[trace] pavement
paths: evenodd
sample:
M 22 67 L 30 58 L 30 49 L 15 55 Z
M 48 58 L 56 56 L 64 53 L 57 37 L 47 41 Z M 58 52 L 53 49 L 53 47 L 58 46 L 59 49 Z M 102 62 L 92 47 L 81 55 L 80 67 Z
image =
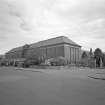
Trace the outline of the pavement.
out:
M 87 76 L 94 79 L 105 80 L 105 73 L 104 73 L 96 72 L 98 73 L 94 73 L 90 75 Z
M 94 79 L 105 80 L 105 69 L 96 69 L 96 71 L 93 70 L 95 69 L 90 69 L 91 71 L 95 71 L 93 72 L 92 72 L 87 76 Z M 40 69 L 30 68 L 31 69 L 27 68 L 15 68 L 15 70 L 26 71 L 38 72 L 42 72 L 43 70 L 44 69 Z M 73 68 L 69 68 L 72 70 L 78 70 L 78 68 L 72 67 Z M 83 68 L 80 70 L 89 69 L 87 68 Z M 63 70 L 63 68 L 60 69 Z M 52 70 L 51 68 L 50 70 Z M 48 68 L 48 70 L 49 70 L 49 69 Z M 69 70 L 70 69 L 68 69 L 68 70 Z M 46 71 L 47 71 L 47 70 L 46 69 Z
M 0 67 L 0 105 L 105 105 L 105 80 L 103 79 L 99 79 L 88 77 L 91 76 L 95 76 L 104 78 L 105 70 L 103 69 L 97 69 L 81 68 L 77 68 L 73 67 L 69 69 L 63 69 L 59 70 L 51 69 L 42 69 L 26 68 L 22 68 L 4 67 Z

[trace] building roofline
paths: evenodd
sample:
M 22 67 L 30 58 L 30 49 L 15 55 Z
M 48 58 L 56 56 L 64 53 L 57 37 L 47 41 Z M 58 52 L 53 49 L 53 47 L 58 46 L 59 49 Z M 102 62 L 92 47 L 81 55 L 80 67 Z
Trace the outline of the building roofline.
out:
M 81 47 L 81 46 L 77 44 L 73 41 L 68 38 L 69 37 L 63 36 L 57 36 L 59 37 L 50 38 L 45 40 L 39 41 L 35 43 L 31 44 L 27 44 L 31 47 L 28 48 L 34 48 L 47 46 L 51 46 L 57 44 L 67 44 L 79 47 Z M 22 50 L 23 46 L 21 46 L 19 47 L 13 48 L 13 49 L 7 52 L 7 54 L 11 52 L 19 51 Z

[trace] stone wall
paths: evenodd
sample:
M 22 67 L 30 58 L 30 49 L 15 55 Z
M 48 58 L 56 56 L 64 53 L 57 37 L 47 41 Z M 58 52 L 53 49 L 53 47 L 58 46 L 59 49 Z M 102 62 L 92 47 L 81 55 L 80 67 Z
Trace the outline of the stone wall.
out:
M 75 63 L 80 61 L 81 55 L 81 48 L 76 46 L 69 45 L 65 44 L 64 47 L 65 51 L 64 49 L 65 53 L 65 56 L 68 60 L 70 63 Z

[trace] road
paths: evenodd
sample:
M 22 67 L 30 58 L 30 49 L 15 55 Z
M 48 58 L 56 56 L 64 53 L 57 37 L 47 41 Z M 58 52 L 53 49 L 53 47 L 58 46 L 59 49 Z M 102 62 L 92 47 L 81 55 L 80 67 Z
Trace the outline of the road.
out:
M 3 67 L 1 68 L 0 69 L 0 105 L 105 105 L 105 80 L 101 80 L 89 78 L 88 75 L 90 75 L 96 72 L 95 70 L 87 69 L 72 69 L 72 68 L 69 70 L 41 70 L 33 69 L 35 70 L 27 69 L 18 69 L 10 67 Z

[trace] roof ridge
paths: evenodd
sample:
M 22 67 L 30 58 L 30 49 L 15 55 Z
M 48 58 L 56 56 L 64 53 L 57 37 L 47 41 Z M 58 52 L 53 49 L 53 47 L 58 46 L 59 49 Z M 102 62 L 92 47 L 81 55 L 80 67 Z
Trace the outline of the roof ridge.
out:
M 57 36 L 59 37 L 49 38 L 44 40 L 38 41 L 34 43 L 30 44 L 30 46 L 37 43 L 41 43 L 42 42 L 51 40 L 64 37 L 66 36 Z M 64 40 L 63 39 L 63 41 L 64 41 Z
M 67 42 L 67 39 L 69 43 L 70 41 L 70 45 L 71 44 L 79 46 L 81 45 L 79 45 L 75 42 L 68 38 L 69 37 L 64 36 L 63 39 L 64 42 Z
M 59 37 L 49 38 L 38 42 L 40 42 L 50 40 L 58 38 L 64 37 L 66 36 L 57 36 Z M 37 42 L 36 41 L 36 43 L 37 43 Z
M 35 43 L 29 44 L 27 45 L 30 45 L 30 48 L 38 47 L 52 45 L 56 44 L 65 43 L 70 44 L 76 46 L 80 46 L 81 48 L 81 46 L 77 44 L 66 36 L 57 36 L 59 37 L 50 38 L 45 40 L 39 41 Z M 22 48 L 24 46 L 21 46 L 14 48 L 8 52 L 12 51 L 15 51 Z

